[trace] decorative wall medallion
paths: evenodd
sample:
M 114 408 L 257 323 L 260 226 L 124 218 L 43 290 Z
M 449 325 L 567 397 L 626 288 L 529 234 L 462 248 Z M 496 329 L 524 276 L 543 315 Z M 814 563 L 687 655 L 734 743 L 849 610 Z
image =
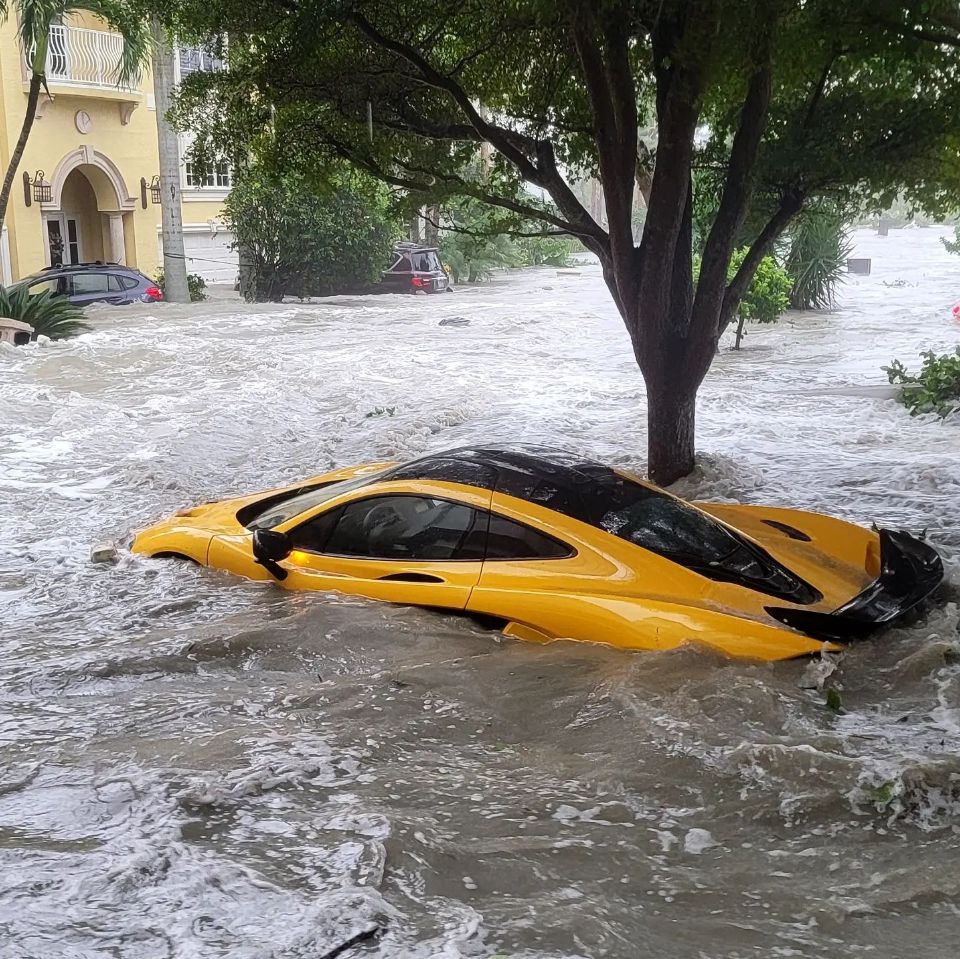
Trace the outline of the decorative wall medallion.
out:
M 85 134 L 89 133 L 92 127 L 92 121 L 90 115 L 84 110 L 78 110 L 75 115 L 75 125 L 77 129 L 81 134 Z

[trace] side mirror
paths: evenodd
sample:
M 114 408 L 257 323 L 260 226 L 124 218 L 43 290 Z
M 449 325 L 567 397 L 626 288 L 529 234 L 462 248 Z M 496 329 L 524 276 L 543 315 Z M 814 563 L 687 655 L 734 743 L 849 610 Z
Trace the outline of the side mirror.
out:
M 266 529 L 256 529 L 253 535 L 253 553 L 256 561 L 267 569 L 274 578 L 281 580 L 286 579 L 288 572 L 277 564 L 284 559 L 291 553 L 292 547 L 288 534 Z

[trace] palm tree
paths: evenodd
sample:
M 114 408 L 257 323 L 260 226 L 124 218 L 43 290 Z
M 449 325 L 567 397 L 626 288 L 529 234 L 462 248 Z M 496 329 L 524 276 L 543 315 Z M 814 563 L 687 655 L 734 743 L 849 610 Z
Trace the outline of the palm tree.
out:
M 41 88 L 46 88 L 45 73 L 51 26 L 69 14 L 80 12 L 90 13 L 100 18 L 120 33 L 124 42 L 117 70 L 118 85 L 138 82 L 143 66 L 150 57 L 152 40 L 148 22 L 134 12 L 121 0 L 21 0 L 0 0 L 0 21 L 5 20 L 11 8 L 15 9 L 19 23 L 18 34 L 21 45 L 30 62 L 31 74 L 26 112 L 18 141 L 10 159 L 0 191 L 0 227 L 4 220 L 13 183 L 35 119 Z

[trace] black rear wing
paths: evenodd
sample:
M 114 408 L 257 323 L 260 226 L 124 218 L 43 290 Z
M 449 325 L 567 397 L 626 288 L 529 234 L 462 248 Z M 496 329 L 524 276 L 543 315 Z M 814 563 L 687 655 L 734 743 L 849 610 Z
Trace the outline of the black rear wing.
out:
M 942 581 L 944 574 L 942 560 L 935 549 L 908 533 L 881 529 L 879 533 L 881 570 L 879 577 L 862 592 L 835 611 L 827 613 L 777 606 L 765 607 L 766 612 L 781 623 L 817 639 L 846 642 L 865 638 L 880 628 L 894 621 L 927 598 Z

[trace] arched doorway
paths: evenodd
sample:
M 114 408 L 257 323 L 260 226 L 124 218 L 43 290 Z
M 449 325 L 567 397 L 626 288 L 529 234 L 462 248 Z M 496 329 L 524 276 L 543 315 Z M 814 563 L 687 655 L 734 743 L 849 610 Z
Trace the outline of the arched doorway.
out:
M 120 171 L 107 156 L 87 145 L 65 155 L 52 175 L 52 201 L 42 204 L 44 236 L 47 261 L 50 265 L 98 261 L 128 262 L 127 251 L 134 250 L 132 215 L 135 205 L 135 198 L 130 196 Z
M 104 260 L 103 231 L 96 193 L 90 181 L 80 167 L 71 171 L 66 178 L 61 191 L 59 212 L 44 214 L 49 264 L 55 266 L 66 264 Z

